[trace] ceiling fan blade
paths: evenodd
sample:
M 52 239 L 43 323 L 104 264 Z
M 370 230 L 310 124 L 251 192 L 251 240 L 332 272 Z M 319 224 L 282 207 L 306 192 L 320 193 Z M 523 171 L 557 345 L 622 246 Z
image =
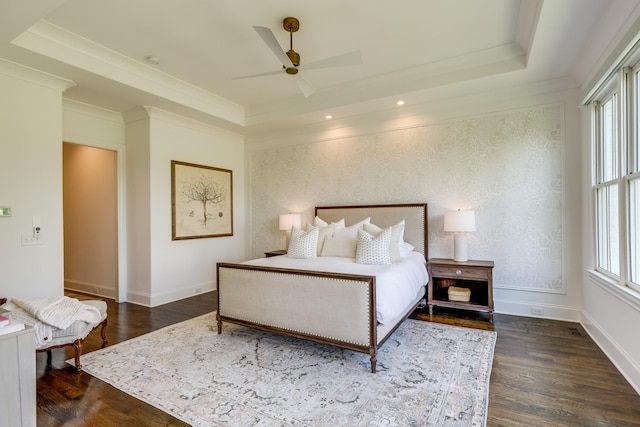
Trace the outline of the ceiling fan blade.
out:
M 298 68 L 301 70 L 309 70 L 345 66 L 354 65 L 358 65 L 362 64 L 362 56 L 360 50 L 350 52 L 306 64 L 302 64 Z
M 265 76 L 271 75 L 282 74 L 283 70 L 281 68 L 280 70 L 267 72 L 249 75 L 241 76 L 232 78 L 232 80 L 246 79 L 249 78 Z
M 279 44 L 273 33 L 269 28 L 258 26 L 252 26 L 265 43 L 276 56 L 282 63 L 286 67 L 294 67 L 291 61 Z
M 298 73 L 294 75 L 294 77 L 295 81 L 305 97 L 308 97 L 317 91 L 316 90 L 300 73 Z

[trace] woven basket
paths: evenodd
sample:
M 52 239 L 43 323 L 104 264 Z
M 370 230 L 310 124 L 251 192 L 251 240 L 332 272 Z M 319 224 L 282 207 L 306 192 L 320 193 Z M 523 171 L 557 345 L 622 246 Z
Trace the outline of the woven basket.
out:
M 470 289 L 452 286 L 448 287 L 448 297 L 450 301 L 466 302 L 470 302 L 470 296 L 471 292 Z

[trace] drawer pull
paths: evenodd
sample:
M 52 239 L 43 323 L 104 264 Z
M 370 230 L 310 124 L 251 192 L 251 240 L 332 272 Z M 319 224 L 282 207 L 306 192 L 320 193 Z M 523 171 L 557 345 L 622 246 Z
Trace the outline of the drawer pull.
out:
M 456 275 L 461 275 L 462 273 L 462 271 L 460 270 L 456 270 Z

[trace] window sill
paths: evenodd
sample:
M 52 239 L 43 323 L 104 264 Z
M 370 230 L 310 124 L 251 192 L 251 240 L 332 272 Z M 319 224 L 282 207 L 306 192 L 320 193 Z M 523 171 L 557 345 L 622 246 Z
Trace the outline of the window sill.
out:
M 639 312 L 640 312 L 640 294 L 627 286 L 622 286 L 607 276 L 593 270 L 587 270 L 588 277 L 590 282 L 604 290 L 630 306 Z

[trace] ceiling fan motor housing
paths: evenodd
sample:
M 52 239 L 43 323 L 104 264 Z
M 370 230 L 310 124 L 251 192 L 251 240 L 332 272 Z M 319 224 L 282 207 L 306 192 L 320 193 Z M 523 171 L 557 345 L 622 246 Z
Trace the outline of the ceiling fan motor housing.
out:
M 289 58 L 294 66 L 296 67 L 300 65 L 300 55 L 292 49 L 286 52 L 286 53 Z

